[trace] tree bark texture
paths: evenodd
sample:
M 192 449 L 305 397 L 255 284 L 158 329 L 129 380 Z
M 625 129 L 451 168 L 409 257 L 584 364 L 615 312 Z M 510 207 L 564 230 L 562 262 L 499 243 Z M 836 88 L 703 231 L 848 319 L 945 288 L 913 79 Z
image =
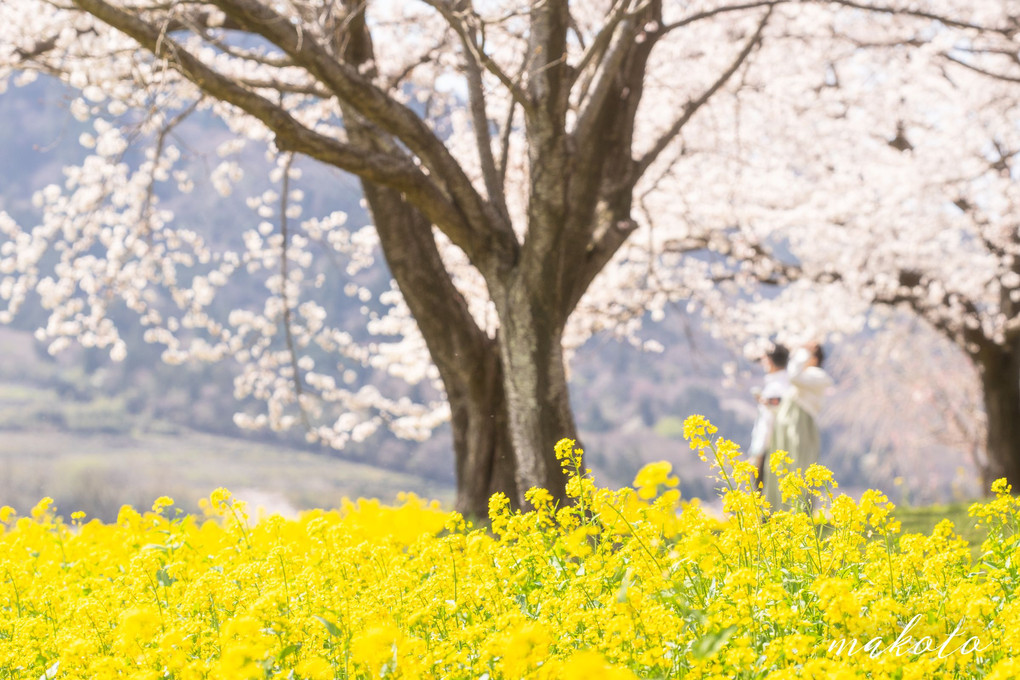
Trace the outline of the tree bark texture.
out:
M 977 358 L 987 420 L 987 456 L 989 468 L 986 481 L 990 482 L 1005 477 L 1015 490 L 1020 490 L 1020 341 L 1010 346 L 988 344 L 980 349 Z
M 577 433 L 570 402 L 561 340 L 563 327 L 558 309 L 552 306 L 549 299 L 529 291 L 521 279 L 514 279 L 509 286 L 497 295 L 496 306 L 500 316 L 500 350 L 508 412 L 508 427 L 517 462 L 515 481 L 522 506 L 523 494 L 532 487 L 546 488 L 558 501 L 566 502 L 564 483 L 565 479 L 554 453 L 555 442 L 565 437 L 576 439 Z

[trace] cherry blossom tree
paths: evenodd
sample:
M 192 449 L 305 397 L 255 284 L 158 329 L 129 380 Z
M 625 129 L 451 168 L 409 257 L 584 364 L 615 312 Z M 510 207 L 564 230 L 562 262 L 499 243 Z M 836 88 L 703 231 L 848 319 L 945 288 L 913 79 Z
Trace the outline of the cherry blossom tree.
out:
M 773 283 L 790 282 L 783 292 L 719 314 L 744 333 L 784 331 L 788 337 L 845 333 L 886 324 L 882 308 L 909 310 L 969 357 L 979 381 L 983 418 L 973 415 L 966 378 L 949 391 L 939 362 L 929 364 L 928 403 L 939 404 L 943 435 L 972 440 L 976 432 L 984 435 L 984 452 L 970 451 L 985 486 L 1001 476 L 1020 483 L 1020 231 L 1017 177 L 1020 148 L 1020 63 L 1016 29 L 972 33 L 964 41 L 949 22 L 908 25 L 889 16 L 865 26 L 834 22 L 828 26 L 833 38 L 823 70 L 810 63 L 796 64 L 784 79 L 749 66 L 756 101 L 745 101 L 745 107 L 771 112 L 756 125 L 748 115 L 743 135 L 769 134 L 772 154 L 753 149 L 739 155 L 739 180 L 732 185 L 744 199 L 728 214 L 727 240 L 718 250 L 738 257 L 745 270 L 764 270 Z M 904 380 L 898 417 L 906 417 L 918 386 Z M 791 97 L 789 87 L 812 72 L 816 86 Z M 782 118 L 799 120 L 796 132 L 774 126 Z M 888 399 L 878 399 L 859 408 L 888 409 Z M 972 22 L 994 21 L 995 8 L 990 7 Z M 859 136 L 837 132 L 857 128 Z M 879 362 L 871 370 L 889 370 Z
M 829 54 L 848 31 L 868 32 L 876 19 L 897 41 L 898 55 L 881 64 L 898 83 L 910 78 L 913 52 L 943 52 L 966 63 L 958 48 L 1009 36 L 1015 25 L 1003 3 L 943 0 L 929 10 L 848 2 L 600 0 L 524 2 L 309 0 L 7 0 L 0 8 L 0 78 L 17 82 L 40 73 L 54 75 L 80 92 L 70 110 L 94 129 L 79 140 L 93 153 L 36 196 L 39 224 L 27 226 L 1 215 L 0 292 L 12 316 L 34 291 L 51 317 L 40 333 L 55 350 L 72 338 L 122 357 L 127 349 L 109 312 L 118 305 L 134 311 L 168 361 L 235 358 L 245 367 L 234 392 L 264 400 L 266 411 L 241 425 L 306 428 L 310 437 L 338 447 L 386 425 L 403 436 L 424 436 L 446 418 L 453 422 L 460 510 L 482 515 L 490 494 L 501 490 L 520 503 L 533 485 L 565 497 L 553 443 L 577 435 L 567 388 L 566 354 L 595 331 L 633 334 L 645 314 L 661 315 L 667 301 L 727 293 L 713 252 L 724 251 L 748 264 L 732 277 L 734 283 L 784 274 L 743 231 L 779 234 L 790 222 L 752 218 L 757 212 L 774 216 L 791 168 L 799 181 L 816 178 L 819 197 L 799 218 L 817 224 L 847 202 L 813 145 L 850 146 L 843 166 L 881 175 L 890 172 L 851 141 L 883 134 L 875 87 L 829 87 L 844 74 Z M 261 145 L 274 164 L 274 189 L 249 198 L 254 216 L 223 227 L 243 234 L 243 249 L 221 248 L 174 220 L 163 199 L 169 191 L 232 190 L 246 170 L 235 156 L 244 145 Z M 380 300 L 388 310 L 369 320 L 378 341 L 360 342 L 336 322 L 320 291 L 341 290 L 363 298 L 367 291 L 320 263 L 337 255 L 346 273 L 357 272 L 378 245 L 395 283 Z M 301 156 L 358 176 L 372 220 L 371 228 L 349 229 L 342 213 L 302 217 Z M 193 115 L 214 116 L 233 133 L 207 181 L 188 171 L 174 136 Z M 238 270 L 265 273 L 265 307 L 214 314 L 216 294 Z M 389 397 L 372 384 L 356 385 L 358 365 L 374 365 L 412 383 L 434 382 L 442 397 L 422 402 Z M 846 125 L 828 115 L 839 103 L 831 89 L 861 108 Z M 963 298 L 930 299 L 930 285 L 922 304 L 956 309 Z M 932 77 L 908 88 L 921 99 Z M 709 245 L 709 256 L 684 257 Z

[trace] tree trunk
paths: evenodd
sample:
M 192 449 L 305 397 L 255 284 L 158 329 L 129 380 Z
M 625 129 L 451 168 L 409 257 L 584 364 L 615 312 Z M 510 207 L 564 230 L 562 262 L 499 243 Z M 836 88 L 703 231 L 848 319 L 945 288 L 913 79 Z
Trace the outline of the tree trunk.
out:
M 508 415 L 509 432 L 516 459 L 515 481 L 520 505 L 525 508 L 524 492 L 533 487 L 546 488 L 557 501 L 566 502 L 565 477 L 555 456 L 555 444 L 564 437 L 576 438 L 577 433 L 569 398 L 562 344 L 562 328 L 557 310 L 546 307 L 552 303 L 545 295 L 527 295 L 524 285 L 511 285 L 502 297 L 502 304 L 497 303 L 501 324 L 499 339 Z
M 518 456 L 510 434 L 501 346 L 478 327 L 467 307 L 467 303 L 452 282 L 437 249 L 430 221 L 399 192 L 362 180 L 362 186 L 374 220 L 386 262 L 422 334 L 443 382 L 451 412 L 457 491 L 455 508 L 467 517 L 487 518 L 489 497 L 496 492 L 504 492 L 515 506 L 523 502 L 523 491 L 518 484 Z M 335 48 L 359 68 L 374 62 L 371 40 L 361 1 L 346 0 Z M 397 142 L 365 122 L 348 107 L 344 107 L 345 125 L 349 136 L 367 147 L 392 152 Z
M 988 482 L 1004 477 L 1016 490 L 1020 491 L 1020 344 L 1015 344 L 1011 347 L 989 343 L 980 349 L 977 357 L 987 419 Z
M 503 375 L 498 345 L 479 328 L 443 266 L 428 220 L 393 192 L 368 183 L 362 185 L 371 208 L 387 263 L 421 332 L 444 385 L 451 411 L 457 491 L 455 508 L 467 517 L 487 518 L 489 496 L 503 491 L 515 504 L 520 496 L 515 481 L 515 458 L 507 427 L 507 414 Z
M 447 394 L 451 410 L 451 424 L 453 433 L 457 488 L 456 509 L 467 517 L 483 518 L 487 516 L 488 500 L 494 493 L 503 492 L 515 505 L 519 497 L 515 477 L 515 458 L 507 424 L 506 400 L 504 396 L 503 371 L 496 342 L 487 345 L 482 361 L 471 369 L 468 380 L 447 384 Z

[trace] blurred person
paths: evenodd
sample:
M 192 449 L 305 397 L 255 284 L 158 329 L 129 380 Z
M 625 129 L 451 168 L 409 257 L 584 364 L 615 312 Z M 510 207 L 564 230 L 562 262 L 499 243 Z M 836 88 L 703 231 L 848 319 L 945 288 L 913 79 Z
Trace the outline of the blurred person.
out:
M 825 356 L 822 346 L 815 341 L 796 349 L 788 360 L 787 371 L 789 384 L 776 413 L 768 453 L 784 450 L 792 458 L 788 468 L 792 471 L 799 469 L 806 471 L 809 466 L 818 462 L 821 444 L 820 433 L 817 422 L 826 391 L 835 383 L 822 366 Z M 764 491 L 773 511 L 791 508 L 783 503 L 777 479 L 766 462 Z
M 766 455 L 773 436 L 775 417 L 782 399 L 789 387 L 789 378 L 786 370 L 790 352 L 783 344 L 772 344 L 762 356 L 760 360 L 765 373 L 763 387 L 755 387 L 752 391 L 758 403 L 758 411 L 751 437 L 751 441 L 748 451 L 750 459 L 754 462 L 758 470 L 757 481 L 759 489 L 763 483 Z

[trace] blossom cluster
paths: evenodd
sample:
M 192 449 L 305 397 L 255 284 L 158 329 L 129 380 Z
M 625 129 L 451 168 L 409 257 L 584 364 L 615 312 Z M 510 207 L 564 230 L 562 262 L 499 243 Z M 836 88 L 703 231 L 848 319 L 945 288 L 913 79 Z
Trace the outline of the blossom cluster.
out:
M 74 512 L 66 522 L 45 498 L 25 518 L 0 508 L 0 679 L 121 677 L 137 679 L 262 678 L 684 678 L 1013 678 L 1020 663 L 1011 652 L 1020 640 L 1019 576 L 1015 556 L 1020 505 L 1004 482 L 996 483 L 994 499 L 970 509 L 989 534 L 976 564 L 970 548 L 945 520 L 929 536 L 901 533 L 891 502 L 872 490 L 857 499 L 838 494 L 830 472 L 819 466 L 791 471 L 775 465 L 792 510 L 771 512 L 754 488 L 753 467 L 707 421 L 692 415 L 684 432 L 713 468 L 724 507 L 721 517 L 682 497 L 668 463 L 655 463 L 639 472 L 634 488 L 602 489 L 593 482 L 573 441 L 556 446 L 572 503 L 558 506 L 546 490 L 532 489 L 527 510 L 514 510 L 502 494 L 491 497 L 489 521 L 482 526 L 409 494 L 395 508 L 365 499 L 287 519 L 274 515 L 251 518 L 244 504 L 220 488 L 204 503 L 205 516 L 185 515 L 165 496 L 144 514 L 127 507 L 108 525 Z

